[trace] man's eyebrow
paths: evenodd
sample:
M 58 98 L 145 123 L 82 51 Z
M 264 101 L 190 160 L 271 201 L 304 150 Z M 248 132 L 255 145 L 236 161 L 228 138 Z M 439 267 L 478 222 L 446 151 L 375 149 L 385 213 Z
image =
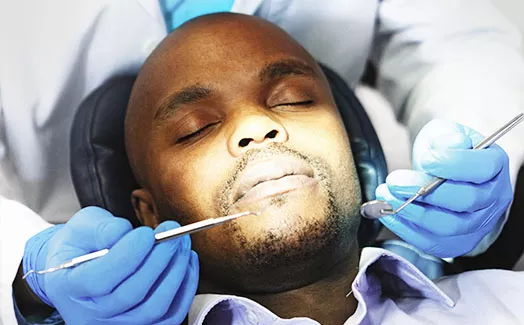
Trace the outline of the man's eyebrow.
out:
M 170 95 L 164 100 L 162 102 L 156 112 L 153 120 L 162 121 L 172 116 L 179 109 L 181 105 L 185 104 L 189 104 L 197 101 L 203 99 L 209 98 L 212 93 L 212 89 L 208 87 L 203 86 L 199 84 L 196 84 L 185 88 Z
M 268 64 L 263 68 L 259 74 L 259 78 L 261 82 L 265 82 L 281 77 L 289 75 L 302 75 L 317 78 L 318 75 L 313 68 L 309 65 L 301 61 L 293 59 L 290 59 L 273 62 Z

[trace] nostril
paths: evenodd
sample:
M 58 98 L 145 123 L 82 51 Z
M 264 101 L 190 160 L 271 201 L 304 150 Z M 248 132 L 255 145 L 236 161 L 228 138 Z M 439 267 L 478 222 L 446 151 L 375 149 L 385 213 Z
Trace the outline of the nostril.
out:
M 239 141 L 239 146 L 241 147 L 245 147 L 254 139 L 249 138 L 244 138 Z
M 270 131 L 270 132 L 266 134 L 266 138 L 270 138 L 271 139 L 275 138 L 278 133 L 278 131 L 277 130 L 274 130 Z

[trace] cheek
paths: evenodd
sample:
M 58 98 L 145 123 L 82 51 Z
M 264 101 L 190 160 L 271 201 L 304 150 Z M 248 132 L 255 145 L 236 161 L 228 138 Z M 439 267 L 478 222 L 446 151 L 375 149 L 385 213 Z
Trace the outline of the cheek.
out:
M 313 118 L 303 121 L 299 124 L 293 125 L 288 128 L 290 132 L 293 146 L 301 152 L 308 153 L 325 160 L 335 171 L 347 165 L 349 161 L 352 164 L 352 157 L 347 133 L 342 122 L 336 113 L 328 110 L 318 114 Z
M 162 180 L 159 194 L 164 198 L 163 202 L 167 202 L 169 209 L 177 214 L 185 216 L 185 221 L 190 222 L 194 222 L 211 217 L 216 216 L 216 204 L 214 196 L 215 188 L 221 183 L 220 180 L 224 179 L 223 171 L 228 169 L 226 165 L 226 158 L 218 152 L 212 150 L 212 146 L 197 146 L 198 150 L 194 150 L 189 154 L 172 155 L 166 154 L 165 163 L 159 167 L 159 173 Z
M 293 147 L 302 152 L 310 154 L 323 160 L 328 166 L 333 175 L 331 175 L 332 186 L 335 197 L 339 202 L 338 203 L 349 208 L 348 205 L 354 205 L 360 201 L 360 190 L 357 173 L 346 130 L 341 120 L 336 113 L 330 112 L 326 112 L 317 116 L 315 120 L 304 124 L 294 130 Z

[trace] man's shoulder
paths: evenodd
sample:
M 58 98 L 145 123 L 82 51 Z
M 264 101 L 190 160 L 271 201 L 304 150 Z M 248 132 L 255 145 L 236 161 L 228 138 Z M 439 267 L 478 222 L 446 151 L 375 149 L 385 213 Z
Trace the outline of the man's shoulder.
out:
M 492 269 L 494 270 L 484 270 L 472 271 L 442 278 L 436 281 L 437 286 L 451 298 L 455 303 L 453 310 L 454 315 L 476 318 L 480 321 L 484 320 L 485 323 L 510 324 L 524 322 L 524 308 L 522 308 L 522 300 L 524 297 L 524 272 L 520 272 Z
M 516 271 L 493 269 L 487 270 L 479 270 L 466 272 L 459 274 L 440 278 L 436 282 L 437 286 L 452 298 L 477 300 L 489 298 L 490 296 L 507 299 L 512 297 L 519 298 L 524 297 L 524 271 Z

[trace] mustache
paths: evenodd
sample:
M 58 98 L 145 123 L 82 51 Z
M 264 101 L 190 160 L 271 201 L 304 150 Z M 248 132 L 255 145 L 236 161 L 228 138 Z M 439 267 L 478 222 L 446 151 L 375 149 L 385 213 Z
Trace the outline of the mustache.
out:
M 288 147 L 281 143 L 273 142 L 262 148 L 256 148 L 248 150 L 237 162 L 232 170 L 231 174 L 227 179 L 224 186 L 220 186 L 219 190 L 220 196 L 220 206 L 221 214 L 225 214 L 229 213 L 229 207 L 232 203 L 233 195 L 233 188 L 238 179 L 244 172 L 249 165 L 254 162 L 264 160 L 275 156 L 286 155 L 303 161 L 307 163 L 317 170 L 316 166 L 318 166 L 316 160 L 295 150 Z

